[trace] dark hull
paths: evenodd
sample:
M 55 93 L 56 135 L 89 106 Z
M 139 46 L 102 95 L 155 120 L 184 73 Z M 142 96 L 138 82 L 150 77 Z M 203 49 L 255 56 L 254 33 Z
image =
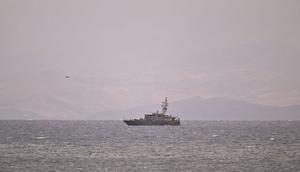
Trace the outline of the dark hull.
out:
M 179 120 L 165 121 L 157 121 L 141 120 L 122 120 L 128 125 L 143 126 L 157 126 L 168 125 L 172 125 L 177 126 L 175 125 L 180 125 L 180 121 Z

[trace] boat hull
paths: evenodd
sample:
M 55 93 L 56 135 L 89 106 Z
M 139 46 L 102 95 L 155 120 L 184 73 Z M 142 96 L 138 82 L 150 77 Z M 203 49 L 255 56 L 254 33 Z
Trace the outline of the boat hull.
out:
M 175 125 L 180 125 L 180 121 L 179 120 L 165 121 L 157 121 L 141 120 L 123 120 L 124 122 L 125 123 L 130 126 L 132 125 L 133 126 L 157 126 L 170 125 L 177 126 Z

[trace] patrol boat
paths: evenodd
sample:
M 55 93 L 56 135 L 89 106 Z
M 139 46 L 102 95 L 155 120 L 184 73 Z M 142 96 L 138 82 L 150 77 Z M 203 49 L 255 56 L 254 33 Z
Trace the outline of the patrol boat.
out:
M 161 114 L 159 111 L 152 113 L 148 114 L 144 114 L 144 118 L 134 119 L 126 120 L 122 120 L 128 125 L 151 125 L 149 126 L 156 125 L 154 126 L 161 125 L 180 125 L 180 118 L 169 115 L 166 114 L 168 105 L 168 101 L 166 96 L 165 99 L 161 104 L 162 110 Z

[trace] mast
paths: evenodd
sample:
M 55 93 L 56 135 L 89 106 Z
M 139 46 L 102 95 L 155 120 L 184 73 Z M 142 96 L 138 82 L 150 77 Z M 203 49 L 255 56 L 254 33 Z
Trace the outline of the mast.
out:
M 165 99 L 162 103 L 161 105 L 162 109 L 162 114 L 166 115 L 168 104 L 167 97 L 165 97 Z

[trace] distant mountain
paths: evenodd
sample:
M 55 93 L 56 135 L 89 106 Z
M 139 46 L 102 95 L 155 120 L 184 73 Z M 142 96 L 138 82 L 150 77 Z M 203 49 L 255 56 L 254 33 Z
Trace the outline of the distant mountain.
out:
M 224 98 L 216 98 L 204 99 L 200 97 L 195 97 L 178 101 L 170 102 L 168 113 L 179 117 L 184 120 L 300 120 L 300 105 L 282 107 L 265 105 L 250 103 L 244 101 Z M 86 112 L 75 105 L 72 105 L 59 99 L 51 99 L 41 106 L 36 106 L 26 110 L 14 108 L 6 108 L 0 107 L 0 119 L 59 119 L 66 120 L 64 119 L 77 120 L 117 120 L 143 117 L 144 113 L 150 113 L 160 109 L 160 105 L 148 105 L 131 108 L 124 110 L 103 111 L 95 113 Z
M 233 99 L 219 98 L 204 99 L 200 97 L 191 98 L 174 102 L 170 102 L 168 113 L 179 116 L 181 119 L 188 120 L 300 120 L 300 105 L 282 107 L 265 105 L 255 104 Z M 142 117 L 144 113 L 154 112 L 155 109 L 160 109 L 159 105 L 151 105 L 147 106 L 143 106 L 121 111 L 110 111 L 100 112 L 90 116 L 94 119 L 102 119 L 103 115 L 110 119 L 116 119 Z
M 43 95 L 44 96 L 35 96 L 37 97 L 32 96 L 32 99 L 15 99 L 15 101 L 6 105 L 2 98 L 2 103 L 0 100 L 0 119 L 19 120 L 28 119 L 41 120 L 45 119 L 54 120 L 81 119 L 82 114 L 86 114 L 88 113 L 80 109 L 81 107 L 73 104 L 64 100 L 59 98 L 59 97 Z
M 20 120 L 37 119 L 41 119 L 41 117 L 35 113 L 30 111 L 24 110 L 20 110 L 12 108 L 0 108 L 0 119 L 3 120 Z

